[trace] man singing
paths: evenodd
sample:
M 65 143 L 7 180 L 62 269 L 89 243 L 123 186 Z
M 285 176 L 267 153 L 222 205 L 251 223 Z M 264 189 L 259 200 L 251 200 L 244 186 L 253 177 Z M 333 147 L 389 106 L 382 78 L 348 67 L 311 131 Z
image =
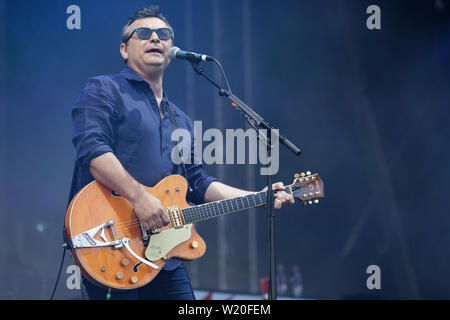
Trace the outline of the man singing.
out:
M 207 174 L 200 164 L 186 164 L 186 170 L 171 161 L 171 152 L 176 143 L 170 139 L 173 129 L 168 112 L 172 111 L 178 127 L 187 129 L 194 138 L 193 125 L 190 118 L 168 99 L 163 90 L 163 74 L 170 61 L 168 51 L 173 45 L 174 31 L 157 6 L 138 10 L 129 20 L 122 30 L 120 52 L 126 64 L 122 71 L 118 74 L 90 78 L 76 101 L 72 111 L 73 133 L 73 142 L 76 149 L 76 164 L 70 196 L 71 199 L 82 188 L 95 179 L 128 200 L 134 208 L 135 213 L 145 230 L 154 230 L 169 224 L 169 217 L 161 205 L 161 201 L 147 192 L 142 186 L 153 186 L 164 177 L 174 174 L 179 174 L 186 177 L 191 190 L 187 195 L 188 202 L 198 204 L 246 195 L 254 192 L 242 190 L 223 184 Z M 189 278 L 182 262 L 169 259 L 157 276 L 147 285 L 137 289 L 111 292 L 111 299 L 159 299 L 172 300 L 179 299 L 188 300 L 195 299 Z M 89 299 L 105 299 L 107 291 L 84 279 L 83 282 Z M 294 202 L 292 195 L 280 191 L 275 194 L 274 208 L 279 209 L 285 204 Z M 272 186 L 283 191 L 283 184 L 279 182 Z

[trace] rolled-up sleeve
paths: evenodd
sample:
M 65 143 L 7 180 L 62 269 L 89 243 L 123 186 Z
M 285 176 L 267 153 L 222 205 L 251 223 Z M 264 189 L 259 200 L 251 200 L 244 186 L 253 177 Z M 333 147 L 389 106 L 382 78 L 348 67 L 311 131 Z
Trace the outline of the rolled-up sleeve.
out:
M 202 164 L 196 164 L 195 159 L 201 159 L 201 155 L 195 154 L 194 141 L 194 131 L 192 122 L 188 117 L 187 122 L 191 138 L 191 164 L 186 164 L 186 171 L 187 171 L 189 187 L 193 190 L 187 193 L 187 200 L 192 203 L 197 205 L 204 203 L 204 197 L 207 190 L 210 184 L 215 181 L 218 181 L 218 179 L 207 174 L 207 173 L 204 169 Z
M 186 167 L 188 178 L 189 185 L 193 190 L 187 194 L 187 200 L 192 203 L 196 204 L 200 204 L 204 203 L 204 197 L 207 190 L 209 186 L 213 181 L 217 181 L 217 179 L 213 177 L 208 175 L 202 167 L 201 165 L 191 165 Z
M 78 165 L 85 167 L 89 167 L 90 161 L 104 153 L 113 152 L 115 141 L 115 124 L 117 117 L 117 110 L 111 99 L 111 95 L 101 78 L 90 78 L 75 103 L 72 110 L 72 118 L 73 132 L 72 141 L 76 149 L 76 161 Z

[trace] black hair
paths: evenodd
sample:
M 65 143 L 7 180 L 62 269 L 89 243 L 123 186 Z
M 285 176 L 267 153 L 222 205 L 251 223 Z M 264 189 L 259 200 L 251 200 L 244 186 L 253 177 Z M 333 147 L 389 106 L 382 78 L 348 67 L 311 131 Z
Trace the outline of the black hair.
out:
M 126 25 L 123 27 L 121 35 L 121 43 L 125 43 L 128 37 L 130 32 L 129 27 L 133 22 L 139 19 L 141 19 L 149 17 L 155 17 L 160 19 L 166 23 L 169 27 L 169 28 L 173 29 L 167 19 L 161 13 L 158 5 L 150 5 L 149 7 L 145 7 L 135 12 L 133 16 L 130 17 Z M 172 41 L 173 39 L 173 32 L 172 34 Z

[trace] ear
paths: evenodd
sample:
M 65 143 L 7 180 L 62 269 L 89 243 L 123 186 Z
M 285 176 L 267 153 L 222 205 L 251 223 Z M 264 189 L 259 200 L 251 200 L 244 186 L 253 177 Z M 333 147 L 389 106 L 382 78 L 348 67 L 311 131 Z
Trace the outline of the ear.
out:
M 127 47 L 125 43 L 121 43 L 120 48 L 120 52 L 124 60 L 128 60 L 128 58 Z

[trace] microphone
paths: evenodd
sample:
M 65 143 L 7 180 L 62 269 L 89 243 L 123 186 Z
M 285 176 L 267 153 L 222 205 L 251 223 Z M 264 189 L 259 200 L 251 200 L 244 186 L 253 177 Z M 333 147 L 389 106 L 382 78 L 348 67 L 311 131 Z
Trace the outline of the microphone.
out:
M 192 52 L 184 51 L 177 47 L 173 47 L 168 51 L 168 55 L 171 60 L 180 59 L 184 59 L 188 60 L 192 62 L 209 61 L 214 61 L 214 58 L 211 57 L 207 55 Z

